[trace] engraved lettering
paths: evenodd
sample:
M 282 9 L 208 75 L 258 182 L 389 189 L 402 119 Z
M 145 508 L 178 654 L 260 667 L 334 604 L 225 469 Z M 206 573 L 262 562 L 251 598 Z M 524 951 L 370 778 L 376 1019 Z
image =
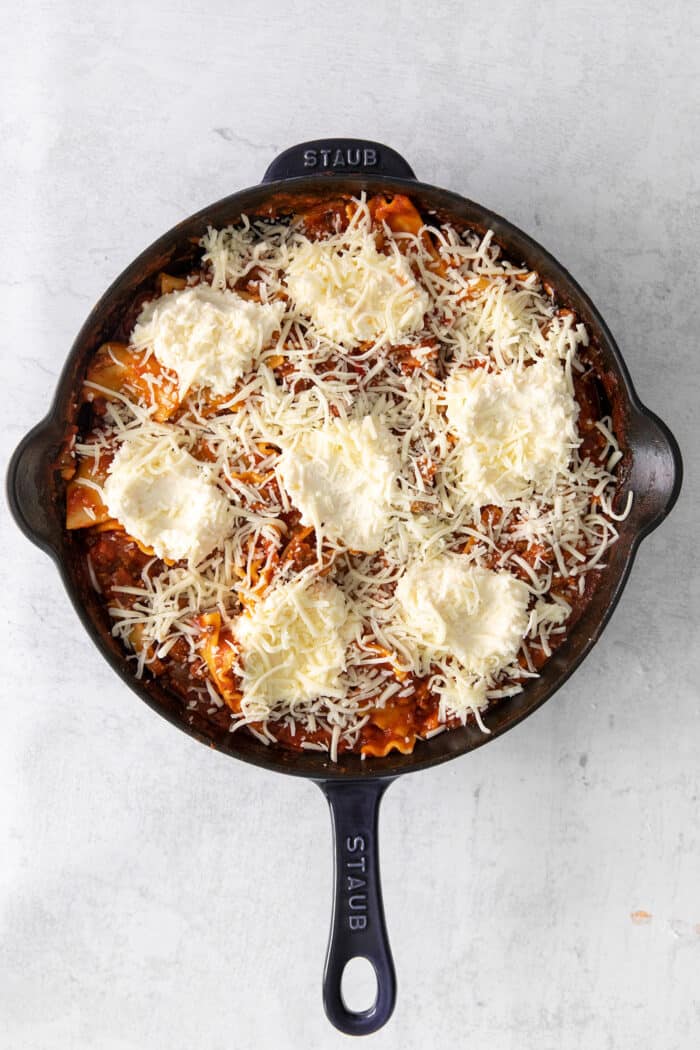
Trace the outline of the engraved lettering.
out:
M 348 861 L 346 864 L 347 868 L 358 869 L 363 873 L 367 872 L 366 871 L 366 857 L 361 857 L 354 861 Z
M 367 878 L 369 859 L 366 853 L 368 846 L 366 837 L 361 834 L 346 836 L 344 843 L 345 850 L 344 865 L 343 907 L 349 931 L 356 932 L 366 930 L 369 924 L 369 917 L 367 913 L 369 909 L 367 888 L 368 882 Z
M 318 166 L 325 168 L 361 167 L 375 167 L 378 163 L 378 155 L 376 149 L 351 147 L 344 150 L 339 148 L 334 151 L 326 148 L 317 150 L 313 149 L 306 149 L 303 154 L 303 168 L 314 168 Z

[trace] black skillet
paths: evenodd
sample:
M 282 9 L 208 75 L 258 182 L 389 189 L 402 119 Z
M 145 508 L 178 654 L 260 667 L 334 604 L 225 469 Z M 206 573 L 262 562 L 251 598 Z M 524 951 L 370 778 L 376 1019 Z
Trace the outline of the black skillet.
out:
M 68 356 L 50 413 L 20 442 L 7 473 L 9 502 L 20 529 L 55 560 L 70 598 L 87 632 L 118 675 L 152 708 L 193 737 L 232 756 L 271 770 L 311 778 L 322 788 L 331 808 L 335 845 L 335 900 L 323 985 L 324 1006 L 329 1019 L 341 1031 L 355 1035 L 371 1033 L 386 1023 L 395 1004 L 396 978 L 385 926 L 379 877 L 377 822 L 380 799 L 394 777 L 453 759 L 497 738 L 550 698 L 591 650 L 607 623 L 626 583 L 639 543 L 670 511 L 681 487 L 682 465 L 677 443 L 663 422 L 639 402 L 616 342 L 589 298 L 561 265 L 528 235 L 483 207 L 452 192 L 419 183 L 408 164 L 395 151 L 373 141 L 330 139 L 301 144 L 283 152 L 269 167 L 261 184 L 237 193 L 196 213 L 156 241 L 118 277 L 89 315 Z M 432 213 L 462 229 L 493 230 L 495 240 L 513 260 L 535 270 L 555 289 L 558 302 L 573 309 L 588 328 L 599 369 L 605 376 L 600 396 L 610 404 L 624 456 L 619 468 L 621 480 L 620 506 L 630 488 L 635 493 L 631 514 L 621 525 L 619 541 L 611 550 L 596 593 L 564 644 L 521 694 L 496 704 L 487 714 L 488 736 L 471 724 L 416 745 L 415 753 L 365 761 L 343 754 L 335 766 L 320 752 L 292 752 L 266 746 L 245 732 L 231 734 L 184 710 L 180 701 L 153 681 L 136 681 L 92 589 L 76 543 L 65 531 L 63 485 L 54 465 L 67 423 L 76 420 L 75 394 L 91 353 L 116 330 L 119 319 L 138 292 L 160 271 L 185 272 L 195 264 L 198 240 L 209 225 L 220 227 L 262 211 L 275 194 L 279 211 L 297 198 L 364 192 L 409 192 L 423 213 Z M 375 969 L 378 990 L 374 1006 L 360 1013 L 347 1009 L 340 990 L 344 966 L 354 957 L 366 957 Z

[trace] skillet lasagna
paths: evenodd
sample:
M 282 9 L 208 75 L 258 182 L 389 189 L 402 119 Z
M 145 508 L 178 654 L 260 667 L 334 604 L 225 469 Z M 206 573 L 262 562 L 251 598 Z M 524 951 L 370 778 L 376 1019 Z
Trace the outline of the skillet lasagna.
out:
M 189 711 L 276 745 L 375 756 L 412 751 L 417 741 L 472 719 L 487 733 L 483 713 L 489 704 L 520 691 L 559 645 L 589 599 L 629 504 L 617 506 L 615 467 L 622 458 L 584 327 L 537 275 L 505 258 L 491 238 L 422 217 L 408 197 L 379 197 L 306 202 L 283 219 L 272 213 L 204 234 L 198 269 L 183 275 L 164 274 L 134 301 L 113 338 L 90 359 L 62 461 L 66 480 L 66 524 L 84 554 L 87 572 L 138 675 L 157 676 Z

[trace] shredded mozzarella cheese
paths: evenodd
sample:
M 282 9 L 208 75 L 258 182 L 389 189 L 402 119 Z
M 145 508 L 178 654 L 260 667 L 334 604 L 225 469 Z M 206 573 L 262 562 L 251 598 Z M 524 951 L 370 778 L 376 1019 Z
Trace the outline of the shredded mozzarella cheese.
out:
M 370 228 L 369 215 L 359 209 L 346 231 L 321 241 L 304 241 L 293 249 L 286 271 L 286 284 L 299 311 L 310 318 L 317 330 L 332 341 L 351 348 L 370 340 L 378 344 L 397 341 L 421 328 L 429 303 L 428 296 L 415 279 L 408 261 L 395 246 L 387 254 L 378 251 Z
M 293 713 L 297 706 L 317 702 L 319 697 L 342 699 L 346 693 L 340 677 L 346 666 L 346 647 L 354 628 L 342 592 L 335 584 L 315 580 L 307 574 L 272 590 L 249 611 L 245 612 L 235 621 L 234 632 L 241 648 L 241 662 L 246 714 L 258 721 L 266 721 L 275 707 Z

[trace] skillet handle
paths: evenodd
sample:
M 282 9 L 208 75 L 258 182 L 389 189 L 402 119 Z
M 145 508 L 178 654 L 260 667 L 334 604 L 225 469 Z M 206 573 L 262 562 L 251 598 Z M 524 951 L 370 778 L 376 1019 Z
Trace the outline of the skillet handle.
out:
M 410 166 L 400 154 L 391 148 L 375 141 L 349 138 L 329 138 L 304 142 L 287 149 L 273 160 L 266 171 L 262 181 L 266 183 L 309 175 L 362 173 L 383 175 L 393 178 L 415 180 L 416 176 Z
M 48 553 L 56 553 L 56 516 L 51 500 L 49 479 L 52 455 L 60 445 L 60 435 L 53 433 L 51 424 L 47 419 L 35 426 L 24 438 L 14 452 L 9 463 L 6 482 L 8 504 L 18 526 L 31 541 Z
M 637 447 L 635 471 L 631 481 L 640 520 L 641 538 L 656 528 L 672 509 L 678 497 L 682 485 L 683 471 L 682 455 L 676 439 L 666 424 L 655 413 L 643 406 L 641 411 L 633 420 L 630 437 Z
M 378 813 L 380 801 L 390 780 L 374 780 L 343 782 L 334 780 L 318 782 L 329 803 L 333 823 L 335 854 L 335 890 L 332 921 L 323 982 L 323 997 L 326 1014 L 336 1028 L 348 1035 L 370 1035 L 383 1026 L 391 1016 L 396 1000 L 396 977 L 384 919 L 380 880 L 378 849 Z M 342 998 L 341 983 L 343 972 L 348 961 L 357 957 L 365 957 L 375 969 L 377 992 L 374 1004 L 364 1011 L 355 1012 L 348 1009 Z

